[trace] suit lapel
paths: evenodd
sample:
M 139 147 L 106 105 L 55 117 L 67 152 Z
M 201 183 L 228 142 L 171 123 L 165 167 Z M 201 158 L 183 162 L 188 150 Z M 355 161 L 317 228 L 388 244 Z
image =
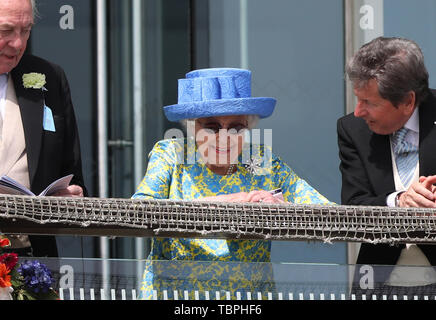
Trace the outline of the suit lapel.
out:
M 388 135 L 379 135 L 371 132 L 370 140 L 368 146 L 369 148 L 368 153 L 369 155 L 368 160 L 371 165 L 370 174 L 373 178 L 372 179 L 372 184 L 376 190 L 376 194 L 382 194 L 386 193 L 391 192 L 395 190 L 395 186 L 393 173 L 392 166 L 392 158 L 391 153 L 390 140 Z
M 436 127 L 435 123 L 436 119 L 436 98 L 430 93 L 429 97 L 419 108 L 420 136 L 419 158 L 420 164 L 420 175 L 423 176 L 436 175 Z
M 22 83 L 22 77 L 26 72 L 24 67 L 20 63 L 12 72 L 12 76 L 18 103 L 20 108 L 24 131 L 27 152 L 29 172 L 30 182 L 31 186 L 38 166 L 38 160 L 40 155 L 43 129 L 43 114 L 44 102 L 42 90 L 32 89 L 25 89 Z

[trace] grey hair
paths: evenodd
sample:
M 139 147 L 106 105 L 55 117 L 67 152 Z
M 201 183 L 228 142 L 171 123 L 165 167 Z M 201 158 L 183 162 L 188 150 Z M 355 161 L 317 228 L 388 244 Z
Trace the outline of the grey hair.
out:
M 39 13 L 37 7 L 36 0 L 30 0 L 31 5 L 32 7 L 33 17 L 34 19 L 39 17 Z
M 362 87 L 366 85 L 368 81 L 373 79 L 377 81 L 379 93 L 382 98 L 388 100 L 396 107 L 406 99 L 408 93 L 411 91 L 415 92 L 417 106 L 426 98 L 429 93 L 429 75 L 424 63 L 424 57 L 420 48 L 416 43 L 410 40 L 402 38 L 390 38 L 378 37 L 360 48 L 360 49 L 349 62 L 346 67 L 346 72 L 353 85 L 357 87 Z
M 247 126 L 249 130 L 254 129 L 257 125 L 260 119 L 261 118 L 257 115 L 247 115 Z M 187 131 L 188 122 L 190 121 L 194 121 L 197 119 L 182 119 L 184 120 L 180 120 L 179 122 L 185 132 Z

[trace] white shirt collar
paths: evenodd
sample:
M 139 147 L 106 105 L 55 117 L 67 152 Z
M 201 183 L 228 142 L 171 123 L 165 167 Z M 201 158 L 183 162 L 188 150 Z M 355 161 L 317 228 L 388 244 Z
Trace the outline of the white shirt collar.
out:
M 418 107 L 416 107 L 412 115 L 409 119 L 404 126 L 406 128 L 417 133 L 419 133 L 419 116 Z
M 406 140 L 416 146 L 419 146 L 419 111 L 418 107 L 416 107 L 412 115 L 409 119 L 404 126 L 406 128 L 410 130 L 407 134 L 405 138 Z M 395 133 L 394 133 L 390 136 L 392 140 L 392 138 Z

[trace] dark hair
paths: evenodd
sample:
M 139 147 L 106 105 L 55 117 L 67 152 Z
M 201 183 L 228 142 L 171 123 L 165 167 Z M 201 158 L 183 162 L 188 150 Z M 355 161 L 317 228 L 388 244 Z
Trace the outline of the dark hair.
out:
M 361 87 L 365 85 L 369 80 L 374 79 L 377 81 L 379 93 L 382 98 L 388 100 L 396 107 L 404 101 L 410 91 L 416 92 L 416 105 L 419 105 L 426 98 L 429 93 L 429 75 L 424 63 L 424 58 L 421 50 L 417 44 L 413 41 L 401 38 L 390 38 L 378 37 L 360 48 L 360 49 L 349 62 L 346 67 L 347 74 L 354 86 Z

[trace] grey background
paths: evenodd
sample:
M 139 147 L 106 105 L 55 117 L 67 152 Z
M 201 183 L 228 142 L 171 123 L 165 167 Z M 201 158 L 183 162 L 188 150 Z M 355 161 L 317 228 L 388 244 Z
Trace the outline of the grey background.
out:
M 436 0 L 420 0 L 416 1 L 400 0 L 384 0 L 384 24 L 385 36 L 394 37 L 404 37 L 415 41 L 421 48 L 424 54 L 426 66 L 430 75 L 430 88 L 436 88 Z

